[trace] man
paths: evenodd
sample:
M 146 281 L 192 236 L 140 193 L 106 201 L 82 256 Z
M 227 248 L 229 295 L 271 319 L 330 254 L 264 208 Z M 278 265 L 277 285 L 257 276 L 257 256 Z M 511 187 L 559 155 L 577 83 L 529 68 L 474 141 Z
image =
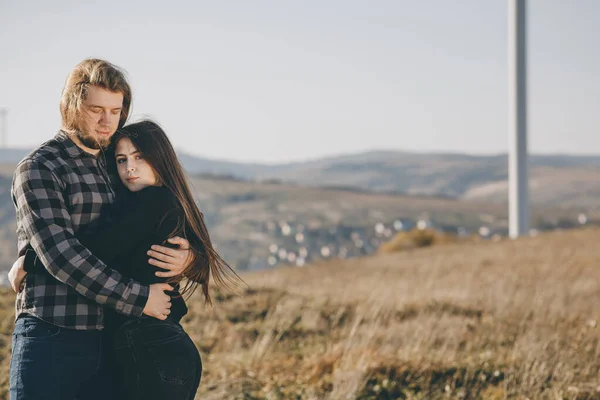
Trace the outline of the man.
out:
M 100 215 L 105 213 L 114 201 L 115 194 L 109 180 L 104 152 L 117 128 L 122 127 L 128 118 L 131 102 L 131 89 L 122 72 L 112 64 L 102 60 L 88 59 L 76 66 L 67 79 L 61 98 L 62 127 L 56 136 L 36 149 L 18 164 L 13 178 L 12 195 L 17 213 L 18 250 L 20 256 L 32 247 L 50 274 L 32 273 L 26 276 L 24 288 L 16 298 L 16 317 L 10 373 L 10 395 L 12 400 L 35 399 L 75 399 L 106 398 L 102 391 L 109 384 L 100 380 L 104 307 L 110 307 L 123 314 L 134 316 L 146 315 L 164 320 L 170 312 L 170 298 L 164 291 L 173 289 L 167 284 L 156 284 L 149 287 L 126 278 L 108 267 L 77 240 L 75 233 L 81 231 L 92 232 L 98 226 Z M 180 246 L 179 251 L 161 246 L 148 253 L 153 258 L 148 262 L 167 270 L 156 275 L 169 277 L 181 274 L 187 266 L 189 243 L 182 238 L 172 238 L 171 242 Z

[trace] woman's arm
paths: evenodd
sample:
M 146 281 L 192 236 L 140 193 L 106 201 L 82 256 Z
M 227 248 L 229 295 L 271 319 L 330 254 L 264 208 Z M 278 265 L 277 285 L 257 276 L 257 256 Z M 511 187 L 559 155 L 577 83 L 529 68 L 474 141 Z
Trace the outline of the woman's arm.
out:
M 136 194 L 132 202 L 127 204 L 127 208 L 119 219 L 91 234 L 81 235 L 80 241 L 94 254 L 108 264 L 112 264 L 118 257 L 128 252 L 148 236 L 153 235 L 162 219 L 172 210 L 177 208 L 173 197 L 167 188 L 161 187 L 149 187 Z
M 113 264 L 118 257 L 134 248 L 137 244 L 149 235 L 153 234 L 161 220 L 172 210 L 177 208 L 173 198 L 168 189 L 161 187 L 149 187 L 135 194 L 132 203 L 128 204 L 123 216 L 117 221 L 113 221 L 111 225 L 103 227 L 92 234 L 76 235 L 79 241 L 86 247 L 98 258 L 106 264 Z M 34 262 L 30 261 L 32 254 L 25 255 L 25 272 L 38 271 L 45 268 L 37 256 Z
M 150 243 L 165 243 L 167 239 L 175 234 L 184 236 L 185 232 L 183 225 L 185 218 L 184 211 L 180 208 L 176 208 L 170 210 L 161 220 L 158 225 L 154 230 L 151 239 L 146 241 L 146 246 Z M 131 265 L 130 273 L 132 278 L 134 277 L 142 282 L 153 283 L 158 283 L 169 282 L 169 278 L 160 276 L 161 268 L 147 263 L 147 258 L 142 258 L 136 257 L 137 262 Z M 183 273 L 184 269 L 182 269 L 179 275 Z

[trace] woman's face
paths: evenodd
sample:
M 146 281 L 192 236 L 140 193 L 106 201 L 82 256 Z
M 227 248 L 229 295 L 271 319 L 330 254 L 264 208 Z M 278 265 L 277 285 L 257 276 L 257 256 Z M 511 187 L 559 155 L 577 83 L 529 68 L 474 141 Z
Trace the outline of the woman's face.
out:
M 153 169 L 150 165 L 144 158 L 142 153 L 138 151 L 132 142 L 129 138 L 122 138 L 116 143 L 115 154 L 118 173 L 121 180 L 128 190 L 135 192 L 139 191 L 149 186 L 159 186 L 158 179 Z

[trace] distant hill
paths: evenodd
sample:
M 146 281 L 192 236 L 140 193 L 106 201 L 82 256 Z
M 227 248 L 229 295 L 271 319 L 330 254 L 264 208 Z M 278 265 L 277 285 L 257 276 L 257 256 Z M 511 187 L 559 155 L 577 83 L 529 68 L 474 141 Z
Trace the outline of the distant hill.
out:
M 508 196 L 508 155 L 482 156 L 475 156 L 460 154 L 423 154 L 379 151 L 322 159 L 309 162 L 283 165 L 259 178 L 277 178 L 283 180 L 318 186 L 352 186 L 373 191 L 412 194 L 445 196 L 463 199 L 474 199 L 486 201 L 505 202 Z M 539 204 L 571 207 L 600 208 L 600 156 L 540 155 L 531 155 L 530 160 L 530 183 L 532 202 Z
M 270 165 L 251 163 L 241 163 L 198 157 L 179 151 L 182 163 L 189 173 L 227 176 L 246 180 L 269 181 L 282 181 L 312 186 L 331 187 L 388 193 L 429 195 L 498 202 L 505 202 L 507 198 L 508 159 L 506 155 L 478 156 L 459 154 L 412 153 L 395 151 L 376 151 L 317 159 L 310 161 Z M 600 209 L 600 156 L 544 155 L 531 155 L 530 160 L 531 195 L 533 203 L 556 206 Z M 29 152 L 24 149 L 0 149 L 0 164 L 14 165 Z
M 204 215 L 212 238 L 225 260 L 237 269 L 260 269 L 282 264 L 300 264 L 321 258 L 323 254 L 344 257 L 354 257 L 372 253 L 384 241 L 388 239 L 399 229 L 412 229 L 419 220 L 445 231 L 460 233 L 477 232 L 483 225 L 492 234 L 505 234 L 507 230 L 507 205 L 498 203 L 433 196 L 374 193 L 362 190 L 311 187 L 292 183 L 260 182 L 226 177 L 196 176 L 192 177 L 192 188 Z M 16 254 L 16 225 L 14 208 L 10 196 L 11 176 L 0 174 L 0 286 L 3 272 L 12 264 Z M 578 225 L 579 209 L 539 206 L 533 207 L 533 227 L 543 229 L 566 228 Z M 599 223 L 600 211 L 587 213 L 590 223 Z

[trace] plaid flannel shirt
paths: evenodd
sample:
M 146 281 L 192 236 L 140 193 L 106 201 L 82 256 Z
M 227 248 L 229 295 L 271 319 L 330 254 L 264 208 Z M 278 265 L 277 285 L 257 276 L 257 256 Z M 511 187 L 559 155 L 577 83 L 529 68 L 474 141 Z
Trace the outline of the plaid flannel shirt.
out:
M 82 330 L 103 329 L 103 307 L 108 306 L 125 315 L 140 316 L 148 299 L 149 287 L 124 277 L 116 271 L 109 268 L 78 241 L 74 234 L 83 229 L 93 229 L 98 223 L 100 215 L 107 212 L 114 199 L 114 194 L 102 155 L 97 158 L 80 149 L 62 130 L 53 139 L 43 144 L 18 164 L 13 177 L 12 198 L 16 208 L 18 244 L 19 255 L 23 255 L 29 246 L 34 249 L 49 273 L 31 273 L 26 276 L 25 287 L 16 297 L 16 317 L 25 312 L 58 326 Z

